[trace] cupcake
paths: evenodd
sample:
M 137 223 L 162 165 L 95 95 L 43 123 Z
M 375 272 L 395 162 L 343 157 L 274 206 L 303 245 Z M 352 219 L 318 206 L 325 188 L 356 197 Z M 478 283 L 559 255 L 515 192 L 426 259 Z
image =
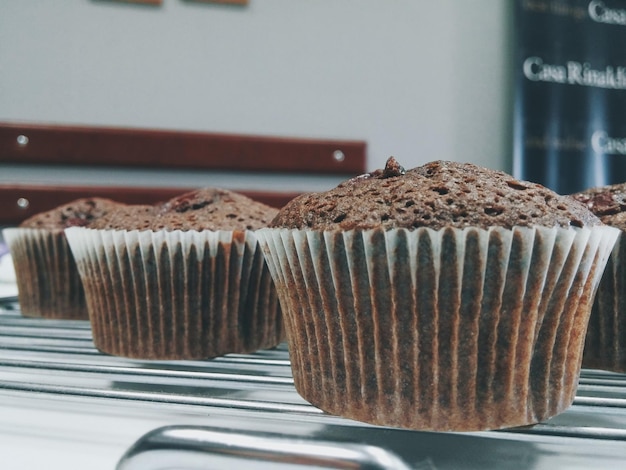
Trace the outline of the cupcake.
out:
M 3 236 L 9 246 L 15 269 L 21 313 L 26 316 L 62 319 L 88 319 L 84 293 L 78 272 L 64 233 L 65 228 L 75 226 L 87 226 L 121 205 L 111 200 L 99 198 L 87 198 L 76 200 L 46 212 L 36 214 L 25 220 L 16 228 L 3 229 Z
M 623 261 L 626 251 L 626 183 L 593 188 L 571 195 L 582 202 L 607 225 L 617 228 L 621 231 L 600 282 L 591 313 L 583 357 L 583 367 L 626 373 L 626 265 Z
M 145 359 L 203 359 L 231 353 L 244 353 L 275 346 L 285 337 L 276 292 L 253 230 L 266 226 L 276 214 L 277 210 L 236 193 L 219 189 L 207 188 L 187 193 L 157 206 L 127 206 L 109 214 L 88 228 L 70 228 L 66 233 L 84 285 L 95 345 L 102 352 L 120 356 Z
M 283 207 L 267 229 L 256 232 L 275 282 L 285 321 L 295 386 L 302 397 L 328 413 L 374 424 L 422 430 L 461 431 L 493 429 L 534 424 L 565 410 L 573 401 L 577 387 L 585 331 L 595 290 L 618 231 L 605 225 L 581 204 L 536 184 L 516 180 L 510 175 L 468 164 L 439 161 L 406 171 L 391 158 L 384 169 L 349 180 L 327 192 L 301 195 Z

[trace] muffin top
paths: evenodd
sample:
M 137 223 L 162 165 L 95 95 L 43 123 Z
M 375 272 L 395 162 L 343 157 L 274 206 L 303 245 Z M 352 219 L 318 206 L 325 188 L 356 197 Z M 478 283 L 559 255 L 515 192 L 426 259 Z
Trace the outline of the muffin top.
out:
M 578 227 L 600 225 L 600 220 L 582 204 L 566 196 L 561 196 L 539 184 L 517 180 L 504 172 L 487 169 L 468 163 L 437 161 L 406 171 L 391 156 L 384 169 L 353 178 L 326 192 L 304 194 L 291 201 L 275 217 L 270 226 L 296 229 L 335 230 L 370 229 L 380 227 L 385 229 L 429 227 L 433 229 L 475 227 L 486 229 L 493 226 L 511 228 L 515 226 Z
M 616 227 L 626 232 L 626 183 L 591 188 L 581 192 L 570 195 L 584 204 L 605 224 Z
M 49 211 L 38 213 L 23 221 L 19 226 L 22 228 L 35 228 L 53 230 L 62 230 L 69 227 L 76 226 L 89 226 L 95 221 L 120 207 L 124 205 L 106 198 L 81 198 L 60 206 Z
M 267 226 L 279 210 L 232 191 L 216 188 L 205 188 L 186 193 L 176 197 L 162 204 L 152 206 L 144 205 L 129 205 L 111 213 L 95 222 L 91 227 L 96 229 L 135 230 L 180 230 L 184 231 L 195 230 L 254 230 Z

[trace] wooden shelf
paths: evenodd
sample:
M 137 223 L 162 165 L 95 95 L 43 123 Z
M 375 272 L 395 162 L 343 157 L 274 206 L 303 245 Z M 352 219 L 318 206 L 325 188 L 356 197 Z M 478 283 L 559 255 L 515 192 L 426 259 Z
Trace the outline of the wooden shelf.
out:
M 357 175 L 365 172 L 366 144 L 362 141 L 306 139 L 164 130 L 123 128 L 66 126 L 29 123 L 0 122 L 0 162 L 12 163 L 57 164 L 141 167 L 152 168 L 189 168 L 243 171 L 311 173 Z

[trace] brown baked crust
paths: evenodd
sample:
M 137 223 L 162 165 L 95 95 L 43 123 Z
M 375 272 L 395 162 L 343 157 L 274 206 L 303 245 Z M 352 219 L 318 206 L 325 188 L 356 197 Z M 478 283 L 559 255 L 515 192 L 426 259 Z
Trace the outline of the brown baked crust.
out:
M 589 210 L 599 217 L 602 222 L 608 225 L 616 227 L 626 232 L 626 183 L 590 188 L 570 196 L 586 205 Z
M 388 161 L 385 169 L 353 178 L 326 192 L 304 194 L 289 202 L 271 223 L 272 227 L 299 229 L 330 230 L 370 229 L 380 227 L 385 229 L 429 227 L 434 229 L 474 227 L 487 228 L 494 226 L 509 228 L 516 226 L 575 227 L 592 226 L 602 224 L 584 205 L 566 196 L 561 196 L 539 184 L 517 180 L 504 172 L 487 169 L 468 163 L 437 161 L 406 171 L 392 157 Z
M 36 214 L 25 220 L 19 226 L 22 228 L 33 228 L 55 230 L 62 230 L 69 227 L 76 226 L 89 226 L 96 220 L 124 205 L 106 198 L 81 198 L 48 211 Z
M 153 224 L 160 211 L 160 206 L 144 205 L 127 205 L 129 206 L 120 207 L 101 218 L 93 222 L 89 227 L 93 229 L 119 229 L 123 228 L 140 230 L 149 229 Z
M 180 195 L 162 204 L 153 206 L 140 205 L 123 207 L 92 224 L 91 228 L 99 229 L 132 230 L 180 230 L 184 231 L 197 230 L 254 230 L 267 226 L 278 210 L 235 192 L 217 188 L 204 188 Z

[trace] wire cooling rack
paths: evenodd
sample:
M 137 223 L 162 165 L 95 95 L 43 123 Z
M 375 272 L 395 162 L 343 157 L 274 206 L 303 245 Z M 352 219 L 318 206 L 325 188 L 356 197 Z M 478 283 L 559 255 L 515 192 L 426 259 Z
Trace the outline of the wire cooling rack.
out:
M 89 322 L 24 318 L 15 299 L 3 299 L 0 303 L 0 399 L 26 399 L 30 407 L 34 402 L 43 409 L 111 405 L 131 416 L 133 409 L 148 410 L 152 416 L 168 415 L 168 425 L 155 428 L 129 444 L 128 449 L 118 462 L 118 470 L 161 469 L 251 468 L 426 469 L 626 468 L 626 375 L 583 369 L 575 402 L 566 412 L 539 425 L 502 431 L 463 433 L 418 432 L 373 426 L 325 414 L 302 399 L 294 388 L 286 345 L 248 355 L 232 355 L 205 361 L 140 361 L 104 355 L 93 347 Z

